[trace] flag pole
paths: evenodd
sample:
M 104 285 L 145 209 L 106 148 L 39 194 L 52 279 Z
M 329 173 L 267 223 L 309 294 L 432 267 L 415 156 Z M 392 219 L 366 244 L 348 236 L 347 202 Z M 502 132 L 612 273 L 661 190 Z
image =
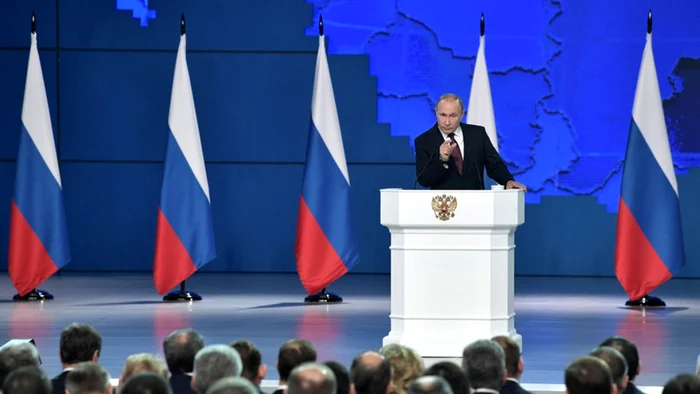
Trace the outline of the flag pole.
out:
M 327 289 L 324 287 L 321 291 L 315 294 L 305 297 L 304 302 L 309 304 L 322 303 L 342 303 L 343 300 L 342 297 L 336 294 L 327 292 Z M 319 15 L 319 36 L 324 36 L 324 27 L 322 15 Z
M 23 296 L 18 293 L 13 296 L 13 301 L 38 301 L 53 300 L 54 296 L 47 291 L 35 288 L 33 290 Z M 32 11 L 31 20 L 31 34 L 36 34 L 36 16 L 34 11 Z
M 163 297 L 163 301 L 173 301 L 177 302 L 188 301 L 201 301 L 202 297 L 198 294 L 194 292 L 186 290 L 186 281 L 184 280 L 180 283 L 180 287 L 179 291 L 174 291 L 167 294 Z M 180 33 L 181 37 L 185 35 L 186 31 L 185 22 L 184 11 L 181 15 L 180 28 Z
M 666 303 L 662 299 L 658 297 L 647 295 L 645 295 L 640 298 L 634 300 L 630 299 L 624 304 L 628 307 L 643 308 L 662 308 L 666 307 Z M 652 13 L 650 8 L 648 13 L 647 24 L 647 34 L 651 35 L 652 31 Z

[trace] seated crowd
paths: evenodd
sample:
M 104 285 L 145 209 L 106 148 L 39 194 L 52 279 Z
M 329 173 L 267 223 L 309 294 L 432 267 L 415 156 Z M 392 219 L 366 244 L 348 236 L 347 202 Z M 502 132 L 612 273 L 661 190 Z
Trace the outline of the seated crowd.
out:
M 29 343 L 11 343 L 0 348 L 0 386 L 3 394 L 263 394 L 260 385 L 267 372 L 259 350 L 251 341 L 241 340 L 226 345 L 218 344 L 206 345 L 201 335 L 191 329 L 176 330 L 165 339 L 163 345 L 164 361 L 151 354 L 142 353 L 128 357 L 122 370 L 117 387 L 112 388 L 110 375 L 99 363 L 102 341 L 100 334 L 90 325 L 75 323 L 64 329 L 61 335 L 59 349 L 63 372 L 51 379 L 42 371 L 37 348 Z M 518 345 L 509 337 L 499 336 L 491 339 L 478 340 L 464 347 L 461 365 L 450 362 L 435 363 L 426 369 L 422 357 L 412 349 L 401 345 L 387 345 L 377 351 L 366 351 L 354 358 L 349 368 L 335 361 L 320 362 L 312 344 L 308 340 L 292 339 L 283 344 L 279 350 L 276 365 L 279 376 L 279 384 L 274 394 L 530 394 L 518 383 L 525 368 Z M 643 394 L 633 382 L 640 371 L 639 355 L 634 344 L 622 337 L 610 337 L 590 353 L 571 362 L 562 375 L 567 394 Z M 678 374 L 664 385 L 663 394 L 700 394 L 700 377 L 696 374 Z

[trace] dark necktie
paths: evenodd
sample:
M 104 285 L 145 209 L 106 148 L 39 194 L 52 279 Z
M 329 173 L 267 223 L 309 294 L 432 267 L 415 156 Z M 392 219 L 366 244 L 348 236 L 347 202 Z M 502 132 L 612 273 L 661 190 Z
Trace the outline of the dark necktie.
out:
M 455 137 L 454 133 L 450 133 L 449 136 L 456 146 L 453 148 L 452 153 L 451 155 L 454 157 L 456 165 L 460 175 L 462 175 L 463 164 L 463 160 L 460 148 L 455 139 Z

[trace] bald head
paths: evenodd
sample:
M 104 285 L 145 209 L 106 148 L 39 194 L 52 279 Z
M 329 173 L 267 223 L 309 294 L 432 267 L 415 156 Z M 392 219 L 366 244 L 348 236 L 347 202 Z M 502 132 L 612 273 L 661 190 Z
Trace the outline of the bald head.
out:
M 451 387 L 447 381 L 440 376 L 422 376 L 417 379 L 410 385 L 407 394 L 453 394 Z
M 288 380 L 287 394 L 336 394 L 337 389 L 337 385 L 335 377 L 331 369 L 325 365 L 317 363 L 304 363 L 293 369 Z
M 350 373 L 350 381 L 354 388 L 355 394 L 382 394 L 387 392 L 391 379 L 391 367 L 389 361 L 377 352 L 369 351 L 360 354 L 352 362 Z

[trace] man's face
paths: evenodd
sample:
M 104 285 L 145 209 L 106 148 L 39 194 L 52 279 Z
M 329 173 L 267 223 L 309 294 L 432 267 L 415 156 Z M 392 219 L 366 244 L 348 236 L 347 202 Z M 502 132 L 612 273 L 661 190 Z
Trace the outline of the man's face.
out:
M 454 132 L 459 125 L 464 113 L 461 109 L 459 103 L 455 100 L 443 100 L 438 104 L 436 112 L 439 127 L 447 134 Z

